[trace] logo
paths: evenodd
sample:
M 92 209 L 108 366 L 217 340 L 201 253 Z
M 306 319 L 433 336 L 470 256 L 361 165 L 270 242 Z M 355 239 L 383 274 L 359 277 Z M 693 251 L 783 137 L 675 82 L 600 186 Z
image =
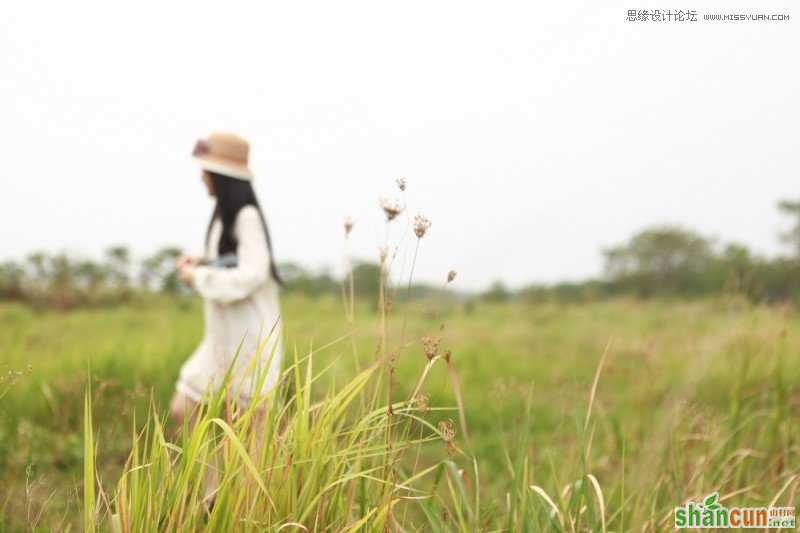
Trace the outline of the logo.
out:
M 679 529 L 724 528 L 796 528 L 795 507 L 727 507 L 719 504 L 719 493 L 715 492 L 705 497 L 701 502 L 688 501 L 683 506 L 674 508 L 674 519 L 675 527 Z

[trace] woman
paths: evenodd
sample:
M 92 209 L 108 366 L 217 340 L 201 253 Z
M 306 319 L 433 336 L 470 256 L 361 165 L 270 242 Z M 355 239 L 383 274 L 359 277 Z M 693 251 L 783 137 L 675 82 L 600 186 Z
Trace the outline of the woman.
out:
M 249 145 L 245 140 L 232 134 L 216 133 L 196 143 L 193 155 L 201 167 L 203 180 L 210 196 L 215 197 L 216 203 L 206 234 L 204 259 L 182 257 L 178 264 L 178 276 L 182 282 L 195 288 L 204 300 L 205 335 L 198 348 L 182 367 L 171 406 L 171 416 L 180 423 L 207 394 L 217 391 L 223 384 L 227 371 L 231 369 L 229 396 L 240 403 L 265 394 L 276 385 L 280 372 L 281 350 L 281 322 L 279 304 L 279 279 L 273 257 L 268 229 L 251 184 L 252 174 L 248 166 Z M 260 379 L 264 382 L 257 391 Z

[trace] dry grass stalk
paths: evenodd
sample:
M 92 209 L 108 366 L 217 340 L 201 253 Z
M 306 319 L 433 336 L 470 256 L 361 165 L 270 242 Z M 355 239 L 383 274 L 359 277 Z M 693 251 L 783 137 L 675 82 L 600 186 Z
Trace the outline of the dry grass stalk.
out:
M 464 439 L 468 447 L 470 444 L 465 413 L 465 406 L 457 373 L 454 365 L 452 361 L 452 353 L 450 350 L 446 350 L 444 354 L 444 358 L 448 369 L 448 373 L 452 384 L 453 390 L 456 400 L 459 413 L 459 419 L 464 435 Z
M 347 286 L 343 285 L 342 289 L 347 321 L 352 324 L 354 320 L 354 282 L 352 265 L 349 242 L 349 236 L 354 226 L 354 221 L 351 216 L 347 216 L 344 221 L 345 239 L 345 262 Z

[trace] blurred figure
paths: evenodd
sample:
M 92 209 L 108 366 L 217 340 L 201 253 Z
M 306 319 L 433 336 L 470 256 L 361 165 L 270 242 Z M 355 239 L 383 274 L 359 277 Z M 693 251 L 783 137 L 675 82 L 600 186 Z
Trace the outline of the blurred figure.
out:
M 193 156 L 202 169 L 202 179 L 209 194 L 216 202 L 205 236 L 205 255 L 201 258 L 184 256 L 177 263 L 177 275 L 183 283 L 194 288 L 204 299 L 205 333 L 200 345 L 182 367 L 170 408 L 171 415 L 179 424 L 203 400 L 205 395 L 219 390 L 228 369 L 232 367 L 230 398 L 242 404 L 266 393 L 275 386 L 279 377 L 282 352 L 279 295 L 280 278 L 276 269 L 268 228 L 251 183 L 252 173 L 248 167 L 249 145 L 244 139 L 229 133 L 215 133 L 195 144 Z M 259 376 L 267 377 L 259 388 Z

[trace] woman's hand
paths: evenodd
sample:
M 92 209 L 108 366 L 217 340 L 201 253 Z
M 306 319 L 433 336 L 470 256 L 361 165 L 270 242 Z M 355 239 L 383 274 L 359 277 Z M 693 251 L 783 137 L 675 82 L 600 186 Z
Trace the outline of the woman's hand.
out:
M 200 263 L 198 258 L 186 255 L 182 255 L 176 263 L 176 271 L 180 271 L 181 268 L 188 266 L 195 266 Z
M 187 255 L 183 255 L 176 261 L 175 268 L 179 281 L 187 286 L 191 286 L 193 282 L 193 271 L 195 266 L 199 264 L 199 259 Z
M 192 286 L 193 282 L 194 264 L 190 263 L 179 263 L 176 269 L 178 278 L 181 282 L 187 286 Z

